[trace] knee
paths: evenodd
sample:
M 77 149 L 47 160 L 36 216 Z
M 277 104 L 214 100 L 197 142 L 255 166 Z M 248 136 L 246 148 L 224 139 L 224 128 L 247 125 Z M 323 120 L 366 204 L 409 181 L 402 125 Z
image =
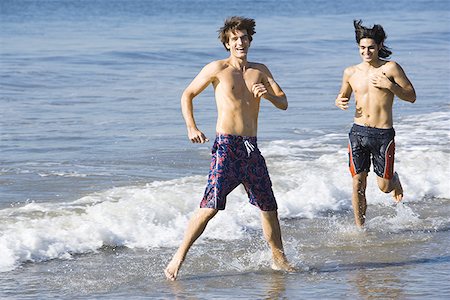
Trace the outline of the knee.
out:
M 202 221 L 203 222 L 208 222 L 216 215 L 218 211 L 217 209 L 205 208 L 200 208 L 198 212 L 196 217 Z
M 353 177 L 353 189 L 356 191 L 360 192 L 364 192 L 366 187 L 366 176 L 361 176 L 357 175 Z
M 380 190 L 385 193 L 388 193 L 392 191 L 392 189 L 389 184 L 380 184 L 379 187 Z
M 389 193 L 391 192 L 393 188 L 392 189 L 393 184 L 393 180 L 389 180 L 383 179 L 378 181 L 378 186 L 380 190 L 381 191 L 385 193 Z

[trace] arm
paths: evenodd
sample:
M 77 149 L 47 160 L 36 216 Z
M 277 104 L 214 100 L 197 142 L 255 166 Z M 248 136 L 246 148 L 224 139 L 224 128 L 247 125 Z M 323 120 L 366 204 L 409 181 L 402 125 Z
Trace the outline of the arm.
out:
M 257 68 L 263 73 L 263 83 L 258 83 L 253 85 L 252 90 L 253 93 L 256 98 L 262 97 L 268 100 L 276 107 L 285 111 L 288 107 L 287 97 L 281 88 L 275 81 L 271 73 L 267 67 L 263 64 L 259 64 Z
M 381 75 L 377 75 L 372 77 L 372 83 L 375 87 L 388 89 L 395 95 L 402 100 L 414 103 L 416 99 L 416 94 L 414 88 L 401 67 L 397 63 L 393 62 L 389 62 L 389 68 Z
M 341 109 L 344 110 L 348 109 L 349 105 L 349 100 L 352 93 L 352 89 L 350 84 L 349 81 L 350 78 L 353 73 L 353 67 L 349 67 L 344 70 L 341 87 L 340 91 L 336 99 L 335 100 L 335 105 Z
M 213 81 L 214 77 L 215 64 L 214 62 L 205 66 L 184 91 L 181 98 L 181 104 L 182 112 L 186 125 L 189 139 L 194 143 L 204 143 L 209 141 L 202 132 L 198 129 L 194 118 L 193 109 L 193 99 L 199 94 Z

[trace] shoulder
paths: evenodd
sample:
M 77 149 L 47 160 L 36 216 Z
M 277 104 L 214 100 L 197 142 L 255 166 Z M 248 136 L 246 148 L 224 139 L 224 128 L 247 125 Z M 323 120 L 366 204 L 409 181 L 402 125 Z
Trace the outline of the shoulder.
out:
M 344 69 L 343 76 L 349 78 L 347 77 L 351 77 L 356 71 L 357 73 L 358 67 L 358 65 L 352 65 L 354 66 L 350 66 Z
M 249 67 L 257 70 L 263 73 L 268 76 L 271 76 L 271 73 L 268 67 L 265 65 L 261 63 L 249 62 Z
M 227 67 L 228 65 L 228 63 L 224 60 L 216 60 L 211 62 L 206 65 L 205 65 L 204 69 L 209 69 L 213 70 L 218 69 L 223 69 Z
M 403 71 L 401 67 L 397 62 L 393 61 L 386 61 L 386 62 L 383 67 L 383 72 L 387 74 L 394 74 L 392 75 L 403 73 Z
M 389 69 L 396 69 L 400 68 L 400 66 L 397 62 L 393 61 L 386 61 L 384 65 L 384 68 Z
M 216 60 L 218 61 L 213 61 L 209 63 L 203 67 L 201 72 L 213 76 L 223 70 L 223 69 L 227 68 L 228 64 L 223 60 Z
M 265 65 L 261 63 L 251 62 L 249 62 L 249 67 L 259 70 L 263 72 L 269 71 L 268 67 Z

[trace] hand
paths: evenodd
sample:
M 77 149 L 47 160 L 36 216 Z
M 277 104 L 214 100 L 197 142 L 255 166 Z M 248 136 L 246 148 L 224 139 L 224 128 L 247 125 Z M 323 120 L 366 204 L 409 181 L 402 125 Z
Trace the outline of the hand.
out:
M 188 129 L 188 136 L 191 142 L 194 143 L 202 143 L 202 144 L 209 141 L 209 140 L 200 130 L 196 129 Z
M 263 95 L 267 93 L 267 90 L 263 83 L 255 83 L 252 87 L 252 92 L 255 98 L 259 98 L 263 96 Z
M 373 86 L 378 88 L 391 89 L 392 85 L 392 81 L 387 77 L 385 73 L 380 74 L 371 75 L 370 80 Z
M 335 105 L 341 109 L 344 110 L 348 109 L 349 105 L 349 98 L 345 97 L 343 97 L 344 95 L 344 93 L 340 93 L 336 99 L 335 101 Z

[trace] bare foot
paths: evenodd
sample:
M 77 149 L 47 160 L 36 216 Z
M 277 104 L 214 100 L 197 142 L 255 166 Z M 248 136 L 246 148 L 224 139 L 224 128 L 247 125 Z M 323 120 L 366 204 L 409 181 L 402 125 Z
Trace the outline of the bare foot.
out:
M 298 272 L 298 269 L 293 266 L 284 258 L 280 259 L 273 260 L 272 267 L 273 270 L 291 272 Z
M 165 274 L 167 279 L 173 281 L 175 281 L 177 277 L 178 273 L 183 261 L 176 258 L 173 258 L 169 263 L 164 271 Z
M 394 199 L 397 203 L 401 201 L 403 198 L 403 191 L 401 183 L 397 172 L 395 172 L 394 175 L 393 180 L 394 178 L 394 183 L 395 187 L 393 191 L 392 190 L 392 195 Z

